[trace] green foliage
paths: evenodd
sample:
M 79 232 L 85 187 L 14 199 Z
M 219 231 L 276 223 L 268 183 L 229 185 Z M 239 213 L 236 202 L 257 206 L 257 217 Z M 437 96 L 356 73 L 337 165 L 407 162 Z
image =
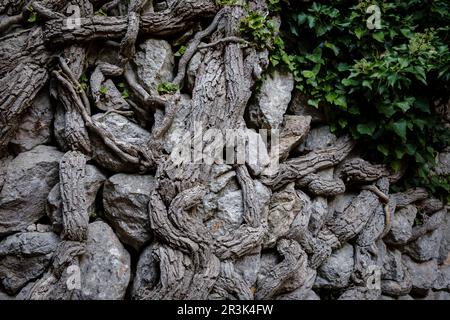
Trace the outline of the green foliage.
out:
M 120 82 L 118 85 L 118 87 L 120 91 L 122 98 L 126 99 L 129 98 L 129 92 L 124 82 Z
M 274 0 L 269 2 L 271 8 L 282 13 L 282 30 L 289 40 L 289 46 L 280 45 L 283 58 L 279 58 L 280 50 L 271 51 L 271 62 L 283 62 L 294 74 L 297 89 L 305 93 L 309 98 L 308 104 L 315 107 L 325 106 L 329 112 L 332 130 L 337 133 L 348 133 L 367 147 L 368 155 L 374 160 L 389 163 L 394 170 L 400 170 L 407 163 L 409 167 L 408 183 L 425 185 L 436 192 L 445 195 L 449 193 L 448 178 L 432 177 L 429 173 L 435 163 L 436 152 L 448 145 L 450 138 L 449 131 L 443 128 L 440 118 L 436 113 L 434 102 L 440 99 L 448 102 L 450 89 L 450 2 L 446 0 L 424 1 L 417 0 L 365 1 L 356 2 L 337 0 L 322 3 Z M 376 3 L 380 6 L 382 29 L 369 30 L 367 20 L 371 15 L 365 12 L 369 6 Z M 250 20 L 259 31 L 264 23 L 254 17 Z M 266 39 L 269 32 L 263 32 L 256 40 Z
M 27 8 L 29 12 L 29 16 L 27 20 L 27 21 L 31 23 L 35 23 L 37 20 L 37 13 L 35 12 L 33 7 L 31 6 L 30 6 Z
M 77 88 L 77 92 L 81 93 L 82 91 L 87 92 L 89 91 L 89 83 L 87 75 L 83 73 L 80 77 L 79 82 L 80 86 Z
M 187 49 L 187 47 L 185 46 L 181 46 L 178 50 L 174 55 L 176 57 L 180 57 L 184 55 Z
M 108 88 L 103 86 L 101 86 L 99 90 L 99 93 L 104 96 L 105 95 L 108 93 Z
M 165 82 L 158 85 L 157 90 L 159 94 L 172 94 L 178 91 L 179 89 L 179 87 L 175 84 L 169 82 Z
M 101 9 L 100 9 L 98 10 L 94 13 L 96 16 L 107 16 L 107 13 Z
M 414 227 L 423 225 L 424 224 L 423 217 L 421 215 L 417 215 L 414 221 L 413 227 L 414 225 Z
M 274 21 L 262 15 L 257 12 L 251 11 L 248 16 L 242 19 L 240 23 L 240 31 L 243 36 L 250 42 L 260 49 L 267 48 L 272 46 L 273 39 L 275 35 L 276 29 Z
M 241 20 L 240 25 L 240 33 L 247 41 L 257 48 L 262 49 L 269 49 L 271 53 L 270 58 L 270 63 L 271 69 L 277 67 L 286 66 L 292 69 L 291 57 L 285 52 L 285 45 L 283 40 L 279 34 L 279 29 L 274 21 L 270 17 L 266 17 L 256 12 L 250 11 L 247 17 Z
M 240 0 L 216 0 L 216 4 L 219 5 L 224 6 L 228 5 L 229 6 L 237 5 L 241 5 L 242 1 Z

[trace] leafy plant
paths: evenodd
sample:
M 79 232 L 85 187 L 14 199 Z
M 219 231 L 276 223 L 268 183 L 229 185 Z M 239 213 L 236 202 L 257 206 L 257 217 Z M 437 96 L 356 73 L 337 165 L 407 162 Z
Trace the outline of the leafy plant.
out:
M 446 196 L 450 191 L 448 177 L 435 177 L 429 174 L 434 165 L 437 152 L 446 146 L 450 140 L 449 130 L 443 127 L 441 118 L 435 111 L 435 100 L 448 101 L 450 89 L 450 3 L 445 0 L 437 0 L 430 2 L 415 0 L 378 1 L 382 14 L 382 29 L 369 30 L 367 20 L 370 16 L 365 10 L 376 2 L 370 1 L 353 2 L 342 0 L 326 2 L 305 2 L 277 0 L 269 0 L 269 6 L 275 12 L 280 12 L 287 24 L 281 25 L 282 39 L 277 39 L 271 24 L 266 23 L 271 19 L 250 15 L 245 22 L 245 31 L 250 33 L 255 41 L 266 42 L 271 52 L 271 65 L 281 64 L 290 69 L 296 81 L 296 88 L 309 97 L 308 104 L 315 107 L 323 107 L 328 110 L 332 130 L 338 134 L 349 133 L 366 147 L 368 158 L 387 163 L 396 171 L 408 166 L 405 185 L 424 185 L 437 195 Z
M 227 5 L 230 6 L 237 5 L 241 5 L 242 3 L 242 1 L 240 0 L 216 0 L 216 4 L 219 5 L 223 6 Z
M 29 6 L 28 9 L 29 13 L 30 13 L 28 18 L 27 21 L 31 23 L 35 23 L 37 20 L 37 13 L 35 12 L 33 7 L 31 6 Z
M 77 88 L 77 92 L 79 92 L 80 94 L 81 91 L 88 92 L 89 90 L 88 78 L 86 74 L 84 73 L 80 76 L 79 82 L 80 86 Z
M 287 66 L 292 69 L 290 56 L 286 53 L 284 41 L 279 34 L 279 29 L 274 20 L 269 17 L 266 17 L 257 12 L 251 11 L 248 16 L 241 20 L 240 25 L 240 32 L 242 36 L 254 46 L 260 49 L 267 49 L 271 52 L 270 59 L 271 71 L 276 67 L 282 67 Z
M 108 89 L 107 87 L 103 86 L 101 86 L 99 90 L 99 93 L 103 96 L 107 94 L 109 90 Z
M 267 0 L 267 4 L 270 11 L 273 12 L 277 13 L 281 11 L 282 9 L 282 0 Z
M 94 13 L 96 16 L 107 16 L 107 14 L 104 10 L 100 9 L 98 10 Z
M 118 85 L 122 98 L 126 99 L 129 98 L 129 92 L 125 84 L 126 83 L 120 82 Z
M 178 50 L 174 55 L 176 57 L 180 57 L 184 55 L 187 49 L 187 47 L 185 46 L 181 46 Z
M 172 94 L 178 91 L 179 89 L 179 87 L 175 84 L 168 82 L 164 82 L 160 84 L 159 84 L 157 88 L 158 93 L 163 94 Z

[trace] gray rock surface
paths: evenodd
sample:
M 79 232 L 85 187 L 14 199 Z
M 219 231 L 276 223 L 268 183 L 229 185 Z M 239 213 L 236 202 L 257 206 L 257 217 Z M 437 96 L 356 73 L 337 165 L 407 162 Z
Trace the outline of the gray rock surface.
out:
M 409 205 L 396 211 L 392 218 L 392 223 L 390 231 L 387 236 L 387 241 L 397 244 L 406 244 L 412 235 L 412 229 L 417 212 L 417 208 L 413 205 Z
M 450 211 L 448 206 L 447 208 L 442 225 L 442 229 L 443 235 L 439 251 L 439 257 L 438 262 L 441 264 L 445 262 L 446 264 L 450 264 Z
M 5 154 L 0 160 L 0 192 L 2 188 L 4 183 L 7 172 L 7 171 L 9 164 L 13 159 L 13 157 L 9 155 Z
M 433 289 L 438 290 L 445 290 L 450 291 L 450 265 L 445 264 L 445 265 L 440 266 L 437 277 L 433 285 Z
M 157 250 L 157 246 L 151 245 L 144 249 L 141 254 L 136 268 L 136 272 L 132 288 L 131 294 L 134 299 L 139 299 L 139 298 L 146 288 L 151 288 L 155 286 L 158 282 L 159 276 L 159 266 L 158 262 L 155 258 L 154 251 Z
M 425 295 L 433 286 L 438 276 L 438 267 L 437 262 L 435 259 L 420 263 L 416 262 L 406 255 L 402 255 L 403 262 L 407 267 L 412 277 L 412 281 L 413 291 L 418 294 Z
M 280 128 L 283 121 L 283 117 L 288 108 L 294 86 L 294 80 L 292 74 L 288 73 L 281 73 L 276 71 L 272 74 L 267 76 L 263 81 L 260 91 L 257 95 L 255 104 L 250 107 L 250 116 L 253 122 L 260 125 L 262 127 L 268 129 L 276 129 Z
M 45 215 L 45 203 L 48 194 L 58 180 L 59 162 L 63 154 L 53 147 L 45 146 L 37 146 L 31 150 L 20 154 L 9 164 L 6 175 L 4 185 L 0 193 L 0 236 L 23 229 L 35 222 Z
M 405 252 L 414 259 L 418 261 L 427 261 L 433 259 L 439 258 L 439 251 L 443 235 L 443 231 L 440 227 L 439 229 L 433 231 L 426 234 L 413 242 L 409 244 L 405 247 Z
M 310 131 L 305 140 L 304 143 L 299 146 L 298 150 L 302 152 L 306 152 L 323 149 L 331 146 L 335 144 L 337 140 L 337 138 L 334 134 L 330 132 L 330 126 L 319 126 L 321 127 L 314 128 Z
M 354 251 L 353 246 L 349 244 L 345 244 L 343 247 L 333 252 L 331 256 L 318 268 L 318 273 L 317 277 L 315 281 L 315 287 L 324 288 L 335 289 L 344 288 L 348 285 L 354 266 L 354 259 L 353 261 Z
M 114 113 L 107 114 L 97 114 L 92 117 L 102 128 L 108 132 L 119 142 L 135 146 L 145 146 L 148 142 L 150 138 L 150 133 L 129 120 L 124 116 Z M 92 135 L 93 151 L 93 158 L 98 165 L 114 172 L 132 173 L 137 171 L 140 169 L 135 165 L 131 164 L 119 158 L 99 139 Z
M 143 42 L 139 47 L 134 60 L 134 64 L 136 65 L 137 75 L 142 86 L 150 91 L 154 91 L 160 83 L 171 81 L 173 78 L 174 58 L 171 46 L 166 40 L 148 39 Z
M 197 77 L 197 72 L 200 66 L 201 66 L 202 60 L 204 56 L 201 52 L 197 52 L 192 58 L 188 65 L 186 73 L 186 77 L 187 87 L 190 91 L 192 91 L 195 85 L 196 75 Z
M 124 298 L 130 279 L 130 256 L 118 239 L 111 228 L 105 223 L 100 220 L 90 224 L 86 252 L 82 257 L 80 262 L 82 297 L 84 299 L 113 300 L 119 300 Z
M 23 233 L 17 233 L 6 238 L 0 242 L 0 277 L 2 285 L 9 294 L 14 294 L 30 281 L 34 280 L 44 273 L 51 261 L 52 257 L 57 245 L 60 241 L 57 235 L 51 232 L 25 232 Z
M 320 124 L 326 122 L 326 118 L 324 113 L 322 109 L 314 108 L 316 107 L 311 106 L 307 103 L 308 99 L 304 94 L 297 90 L 293 90 L 292 99 L 290 103 L 288 111 L 292 114 L 300 116 L 311 116 L 311 124 Z
M 122 242 L 130 245 L 137 250 L 140 250 L 143 245 L 151 239 L 150 222 L 148 214 L 148 203 L 150 199 L 150 195 L 156 186 L 154 177 L 150 176 L 136 175 L 118 174 L 109 178 L 105 183 L 103 191 L 103 202 L 106 218 L 114 229 L 117 235 Z
M 54 112 L 47 89 L 41 92 L 36 98 L 21 120 L 20 125 L 16 132 L 15 136 L 10 142 L 13 149 L 17 152 L 23 152 L 28 151 L 35 147 L 35 146 L 48 143 L 51 139 L 52 124 L 54 116 Z
M 450 175 L 450 150 L 446 150 L 448 151 L 443 152 L 438 155 L 437 164 L 436 168 L 435 169 L 436 174 L 441 175 Z

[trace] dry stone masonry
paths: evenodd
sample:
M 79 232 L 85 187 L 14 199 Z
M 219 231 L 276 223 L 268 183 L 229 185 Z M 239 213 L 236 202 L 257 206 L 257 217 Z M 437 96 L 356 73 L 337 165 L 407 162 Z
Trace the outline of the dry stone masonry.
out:
M 447 205 L 431 197 L 425 189 L 417 188 L 398 193 L 389 192 L 402 175 L 362 158 L 361 148 L 348 137 L 332 135 L 322 110 L 311 108 L 294 88 L 293 75 L 282 71 L 267 73 L 268 51 L 244 44 L 239 33 L 239 22 L 251 10 L 267 13 L 266 0 L 247 0 L 249 6 L 222 6 L 212 0 L 128 1 L 64 0 L 0 1 L 0 299 L 114 299 L 285 299 L 289 300 L 352 299 L 450 299 L 450 218 Z M 187 145 L 199 122 L 205 130 L 241 130 L 262 140 L 258 129 L 278 130 L 278 149 L 270 138 L 257 153 L 264 155 L 258 163 L 174 163 L 170 153 L 179 145 Z M 435 174 L 444 176 L 450 172 L 450 151 L 440 153 Z M 80 7 L 80 25 L 68 29 L 68 5 Z M 214 146 L 211 137 L 204 139 L 201 151 L 210 152 Z M 157 88 L 171 83 L 174 89 L 167 93 Z M 275 158 L 280 164 L 273 170 L 268 170 Z M 247 143 L 246 154 L 255 150 Z

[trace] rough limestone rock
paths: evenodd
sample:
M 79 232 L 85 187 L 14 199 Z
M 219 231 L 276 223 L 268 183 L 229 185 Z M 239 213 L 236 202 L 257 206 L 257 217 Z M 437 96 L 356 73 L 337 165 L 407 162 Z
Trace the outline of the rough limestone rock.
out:
M 230 190 L 224 192 L 223 196 L 220 197 L 217 202 L 217 218 L 221 219 L 233 226 L 238 226 L 242 223 L 243 219 L 243 215 L 244 209 L 242 201 L 243 198 L 241 190 Z
M 263 82 L 260 91 L 257 95 L 255 104 L 250 107 L 250 116 L 253 122 L 267 129 L 279 129 L 283 121 L 283 117 L 289 105 L 291 98 L 292 91 L 294 87 L 294 80 L 292 74 L 275 71 L 272 75 L 268 75 Z
M 409 244 L 405 247 L 405 252 L 414 259 L 418 261 L 426 261 L 439 258 L 439 250 L 441 242 L 443 235 L 443 230 L 440 228 L 438 229 L 426 234 L 413 242 Z
M 54 147 L 46 146 L 38 146 L 31 150 L 20 154 L 9 164 L 3 188 L 0 193 L 0 236 L 23 229 L 35 222 L 45 215 L 45 203 L 48 194 L 58 180 L 59 162 L 63 154 Z
M 333 252 L 331 256 L 319 267 L 317 277 L 314 286 L 319 288 L 323 288 L 336 289 L 344 288 L 348 285 L 354 266 L 354 259 L 353 261 L 354 251 L 353 246 L 349 244 L 345 244 L 343 247 Z
M 433 285 L 433 289 L 436 290 L 445 290 L 450 291 L 450 265 L 446 264 L 444 264 L 439 268 L 438 275 Z
M 307 103 L 308 99 L 305 95 L 298 90 L 294 90 L 292 95 L 292 99 L 289 106 L 288 112 L 295 115 L 302 116 L 307 116 L 311 117 L 311 123 L 315 125 L 318 124 L 322 124 L 326 122 L 326 118 L 325 114 L 321 108 L 316 108 L 311 106 Z
M 120 300 L 124 298 L 130 279 L 130 256 L 118 239 L 111 228 L 105 223 L 101 221 L 97 221 L 89 225 L 86 253 L 82 257 L 80 263 L 82 299 L 115 300 Z
M 434 170 L 437 175 L 443 175 L 441 176 L 450 175 L 450 151 L 448 148 L 447 151 L 443 152 L 438 155 L 437 164 L 436 168 Z
M 157 249 L 156 245 L 151 245 L 144 249 L 141 254 L 136 268 L 136 272 L 132 288 L 132 292 L 131 294 L 133 299 L 139 299 L 146 287 L 147 288 L 152 288 L 157 284 L 159 276 L 159 267 L 158 262 L 154 254 Z
M 412 230 L 414 222 L 417 213 L 417 209 L 414 205 L 409 205 L 396 211 L 392 219 L 392 223 L 390 231 L 386 238 L 386 241 L 391 243 L 398 244 L 406 244 L 412 235 Z
M 217 186 L 214 188 L 220 189 L 219 185 L 222 185 L 222 190 L 218 193 L 217 197 L 214 201 L 214 205 L 211 206 L 215 208 L 215 218 L 210 221 L 209 225 L 225 225 L 226 228 L 230 228 L 232 229 L 237 228 L 244 222 L 244 208 L 242 200 L 243 196 L 242 190 L 240 190 L 235 179 L 232 179 L 234 175 L 234 170 L 227 173 L 229 174 L 224 174 L 220 177 L 224 180 L 221 182 L 216 181 Z M 270 199 L 271 194 L 267 187 L 258 181 L 255 181 L 255 188 L 258 194 L 258 200 L 264 207 Z M 225 232 L 224 228 L 216 228 L 212 231 L 221 233 Z M 227 172 L 227 166 L 223 166 L 223 172 Z
M 116 110 L 126 110 L 130 108 L 126 101 L 122 96 L 120 91 L 119 91 L 114 83 L 111 79 L 105 81 L 100 83 L 96 87 L 97 91 L 94 92 L 94 86 L 91 84 L 92 95 L 96 98 L 95 101 L 98 108 L 103 111 Z M 105 93 L 101 93 L 100 91 L 101 90 Z
M 428 290 L 432 289 L 435 282 L 438 276 L 438 265 L 436 259 L 430 260 L 426 262 L 420 263 L 416 262 L 406 255 L 402 255 L 403 262 L 407 267 L 412 277 L 412 284 L 413 292 L 421 295 L 425 295 L 428 291 Z
M 2 285 L 9 294 L 14 294 L 30 281 L 34 280 L 44 273 L 51 261 L 52 257 L 57 245 L 60 241 L 59 237 L 55 234 L 51 232 L 26 232 L 22 233 L 17 233 L 6 238 L 0 242 L 0 277 Z
M 202 60 L 204 56 L 201 52 L 197 52 L 192 58 L 188 65 L 186 73 L 186 83 L 188 90 L 192 91 L 195 85 L 196 75 L 197 77 L 197 72 L 200 66 L 201 66 Z
M 54 116 L 53 127 L 53 133 L 55 140 L 56 143 L 59 149 L 63 151 L 67 151 L 67 147 L 65 139 L 65 115 L 64 110 L 62 106 L 58 106 L 55 110 Z
M 439 257 L 438 262 L 441 264 L 445 262 L 445 263 L 450 264 L 450 211 L 448 207 L 447 206 L 446 214 L 445 214 L 443 223 L 441 228 L 442 228 L 443 235 L 439 251 Z
M 103 191 L 103 202 L 106 218 L 110 223 L 120 240 L 138 250 L 147 242 L 151 239 L 150 222 L 147 209 L 150 195 L 155 188 L 155 179 L 151 176 L 121 174 L 117 174 L 109 178 L 105 183 Z
M 183 137 L 186 133 L 185 126 L 185 122 L 189 115 L 191 111 L 190 104 L 191 100 L 189 95 L 182 94 L 179 101 L 177 102 L 178 106 L 178 111 L 173 120 L 172 125 L 168 131 L 167 136 L 166 142 L 164 146 L 168 153 L 172 152 L 173 148 L 182 141 Z
M 299 116 L 285 115 L 284 120 L 283 127 L 280 133 L 279 150 L 279 155 L 280 161 L 284 160 L 288 158 L 289 154 L 304 138 L 310 130 L 311 118 L 310 116 Z
M 337 140 L 337 138 L 334 134 L 330 132 L 329 126 L 321 126 L 311 130 L 306 138 L 304 143 L 299 146 L 298 150 L 302 152 L 307 152 L 315 150 L 323 149 L 331 146 L 335 144 Z
M 0 192 L 2 188 L 4 183 L 7 172 L 7 171 L 9 164 L 13 159 L 13 157 L 9 155 L 4 155 L 0 160 Z
M 381 288 L 384 294 L 392 296 L 402 296 L 408 294 L 412 288 L 412 281 L 410 272 L 404 264 L 402 260 L 402 254 L 399 250 L 395 249 L 392 250 L 386 247 L 381 241 L 378 246 L 380 258 L 383 262 L 381 270 Z
M 330 104 L 310 105 L 315 92 L 300 92 L 296 75 L 280 67 L 271 68 L 270 46 L 259 46 L 240 30 L 244 18 L 256 14 L 274 21 L 275 30 L 286 23 L 284 13 L 275 18 L 268 8 L 274 0 L 236 1 L 247 5 L 233 5 L 232 0 L 110 0 L 42 1 L 0 0 L 0 175 L 0 299 L 29 300 L 236 300 L 413 300 L 450 299 L 450 206 L 426 185 L 402 189 L 412 175 L 410 159 L 405 158 L 399 173 L 369 152 L 371 148 L 349 134 L 337 136 L 329 130 L 339 112 Z M 437 149 L 437 166 L 431 170 L 430 177 L 446 179 L 450 172 L 450 149 L 447 142 Z M 432 111 L 450 128 L 450 100 L 430 97 L 435 107 Z M 78 5 L 82 24 L 76 28 L 65 26 L 67 3 Z M 29 23 L 30 12 L 37 13 L 38 23 Z M 281 1 L 288 10 L 296 1 Z M 286 47 L 296 45 L 286 36 Z
M 170 82 L 173 78 L 174 58 L 171 46 L 166 40 L 148 39 L 141 44 L 134 59 L 134 63 L 136 66 L 137 74 L 142 86 L 148 90 L 151 91 L 156 89 L 158 85 L 164 82 Z
M 258 176 L 266 170 L 268 170 L 271 162 L 271 156 L 269 153 L 261 135 L 253 130 L 247 129 L 249 130 L 245 130 L 246 139 L 245 150 L 245 160 L 248 167 L 253 176 Z
M 102 128 L 111 134 L 116 139 L 120 142 L 134 146 L 145 146 L 148 142 L 150 138 L 150 133 L 129 120 L 124 116 L 114 113 L 107 114 L 97 114 L 92 117 L 99 125 Z M 98 165 L 114 172 L 118 172 L 131 173 L 139 171 L 139 167 L 119 158 L 101 141 L 97 138 L 93 137 L 92 140 L 94 148 L 93 158 Z
M 96 167 L 92 165 L 86 165 L 85 180 L 86 199 L 88 211 L 90 215 L 96 215 L 96 207 L 95 205 L 97 194 L 103 183 L 106 179 L 106 176 Z M 46 209 L 46 213 L 50 220 L 54 231 L 58 233 L 62 232 L 62 202 L 60 190 L 60 185 L 58 182 L 52 189 L 49 194 L 47 200 Z
M 254 287 L 256 284 L 258 273 L 261 267 L 261 254 L 256 253 L 254 254 L 250 254 L 243 257 L 237 260 L 234 266 L 236 271 L 240 273 L 243 279 L 246 283 L 252 287 Z
M 28 151 L 35 147 L 35 146 L 48 143 L 51 139 L 52 124 L 54 116 L 53 108 L 51 105 L 50 98 L 47 90 L 43 90 L 36 98 L 31 106 L 23 117 L 14 137 L 11 141 L 12 148 L 17 152 L 23 152 Z

